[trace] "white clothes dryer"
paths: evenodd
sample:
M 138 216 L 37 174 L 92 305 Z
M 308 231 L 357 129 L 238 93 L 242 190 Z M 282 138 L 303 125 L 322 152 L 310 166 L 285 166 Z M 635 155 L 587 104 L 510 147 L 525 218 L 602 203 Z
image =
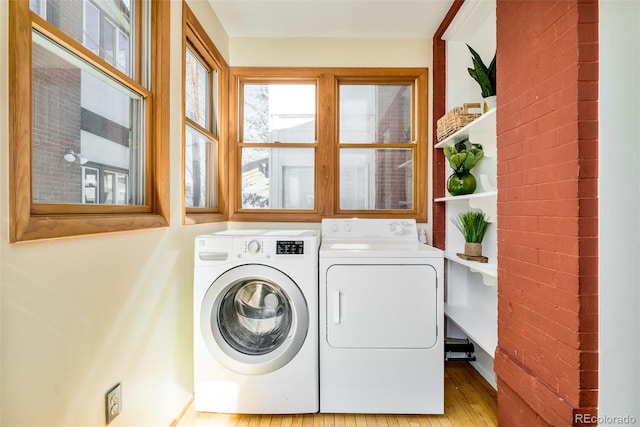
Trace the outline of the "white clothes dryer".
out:
M 313 413 L 319 411 L 318 334 L 318 267 L 319 231 L 230 230 L 197 237 L 195 241 L 194 282 L 194 404 L 196 411 L 234 413 Z
M 320 249 L 320 412 L 340 413 L 441 414 L 444 410 L 444 378 L 443 295 L 442 282 L 444 261 L 442 251 L 419 242 L 415 220 L 359 219 L 328 219 L 322 221 L 322 241 Z

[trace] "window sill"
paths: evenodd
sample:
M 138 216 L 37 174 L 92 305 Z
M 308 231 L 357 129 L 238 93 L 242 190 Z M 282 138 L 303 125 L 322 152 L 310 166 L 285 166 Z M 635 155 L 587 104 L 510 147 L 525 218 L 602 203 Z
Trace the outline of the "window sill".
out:
M 67 237 L 73 237 L 87 235 L 165 227 L 169 225 L 168 219 L 159 214 L 129 214 L 125 215 L 93 215 L 71 216 L 32 216 L 23 227 L 17 226 L 13 231 L 10 238 L 11 243 Z

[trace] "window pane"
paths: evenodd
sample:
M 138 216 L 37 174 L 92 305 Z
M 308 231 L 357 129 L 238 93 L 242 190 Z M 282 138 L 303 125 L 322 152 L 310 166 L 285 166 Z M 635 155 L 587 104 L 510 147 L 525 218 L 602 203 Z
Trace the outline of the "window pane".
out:
M 185 166 L 185 207 L 216 208 L 216 203 L 215 190 L 216 188 L 214 167 L 217 163 L 215 155 L 217 152 L 217 143 L 190 126 L 186 126 L 186 133 Z
M 339 89 L 339 109 L 340 113 L 339 122 L 339 142 L 344 143 L 403 143 L 412 141 L 412 86 L 407 84 L 399 85 L 352 85 L 342 84 Z
M 86 2 L 85 5 L 84 29 L 83 38 L 83 44 L 95 54 L 100 55 L 100 12 L 98 8 L 90 2 Z
M 102 203 L 107 204 L 112 204 L 125 205 L 128 198 L 128 175 L 111 171 L 103 171 Z
M 244 147 L 242 151 L 242 208 L 304 209 L 314 209 L 314 148 L 266 148 Z
M 403 209 L 413 209 L 413 149 L 351 148 L 353 149 L 343 148 L 340 152 L 340 210 Z
M 314 84 L 245 84 L 243 92 L 243 142 L 315 142 L 316 112 L 316 89 Z
M 99 174 L 99 169 L 87 167 L 82 167 L 83 175 L 83 183 L 84 195 L 82 203 L 93 204 L 98 203 Z
M 133 14 L 130 1 L 110 0 L 91 1 L 87 0 L 80 1 L 58 0 L 30 0 L 30 7 L 32 11 L 95 53 L 97 53 L 108 62 L 114 65 L 118 65 L 127 75 L 132 76 L 130 61 L 115 61 L 121 56 L 128 58 L 133 50 L 132 30 Z M 118 32 L 122 33 L 123 46 L 118 46 L 118 53 L 116 51 Z M 101 37 L 99 36 L 101 27 L 103 28 Z
M 32 151 L 32 198 L 35 203 L 82 203 L 87 201 L 86 185 L 88 177 L 83 174 L 83 166 L 98 169 L 103 177 L 96 180 L 103 186 L 97 188 L 97 197 L 90 203 L 144 205 L 144 129 L 143 122 L 144 98 L 105 75 L 34 30 L 33 35 L 32 80 L 33 96 Z M 123 176 L 114 176 L 107 181 L 105 167 Z
M 103 24 L 102 47 L 102 52 L 101 56 L 108 62 L 114 64 L 115 53 L 115 49 L 116 41 L 115 42 L 116 30 L 115 26 L 110 20 L 106 19 Z
M 209 72 L 207 68 L 197 57 L 191 50 L 187 49 L 186 58 L 186 89 L 186 116 L 190 119 L 197 123 L 205 129 L 209 130 L 209 98 L 211 95 L 209 89 Z
M 129 56 L 130 52 L 129 45 L 129 40 L 128 36 L 119 30 L 118 33 L 118 47 L 117 52 L 118 52 L 116 64 L 118 69 L 126 73 L 128 72 L 130 60 Z

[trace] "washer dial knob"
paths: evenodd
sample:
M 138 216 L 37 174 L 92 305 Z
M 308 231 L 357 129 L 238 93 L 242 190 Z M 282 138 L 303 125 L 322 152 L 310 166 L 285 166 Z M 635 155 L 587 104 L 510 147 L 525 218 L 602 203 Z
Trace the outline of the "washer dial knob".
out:
M 249 253 L 254 255 L 260 252 L 261 248 L 261 245 L 259 241 L 255 240 L 251 240 L 247 245 L 247 249 Z

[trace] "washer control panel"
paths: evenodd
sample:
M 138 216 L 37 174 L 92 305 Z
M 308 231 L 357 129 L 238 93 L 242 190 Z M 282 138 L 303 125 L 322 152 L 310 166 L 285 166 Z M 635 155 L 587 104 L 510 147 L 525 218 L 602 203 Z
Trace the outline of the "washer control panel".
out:
M 244 240 L 242 247 L 237 254 L 237 258 L 263 258 L 268 259 L 275 255 L 280 256 L 305 255 L 305 240 L 283 240 L 271 238 L 262 239 L 256 238 Z
M 278 260 L 282 261 L 293 260 L 300 262 L 304 260 L 310 262 L 317 258 L 320 242 L 320 233 L 316 230 L 228 230 L 196 237 L 195 248 L 195 265 L 207 265 L 211 262 L 228 262 L 241 260 L 261 262 L 261 261 Z
M 304 254 L 304 240 L 276 240 L 276 255 L 300 255 Z

